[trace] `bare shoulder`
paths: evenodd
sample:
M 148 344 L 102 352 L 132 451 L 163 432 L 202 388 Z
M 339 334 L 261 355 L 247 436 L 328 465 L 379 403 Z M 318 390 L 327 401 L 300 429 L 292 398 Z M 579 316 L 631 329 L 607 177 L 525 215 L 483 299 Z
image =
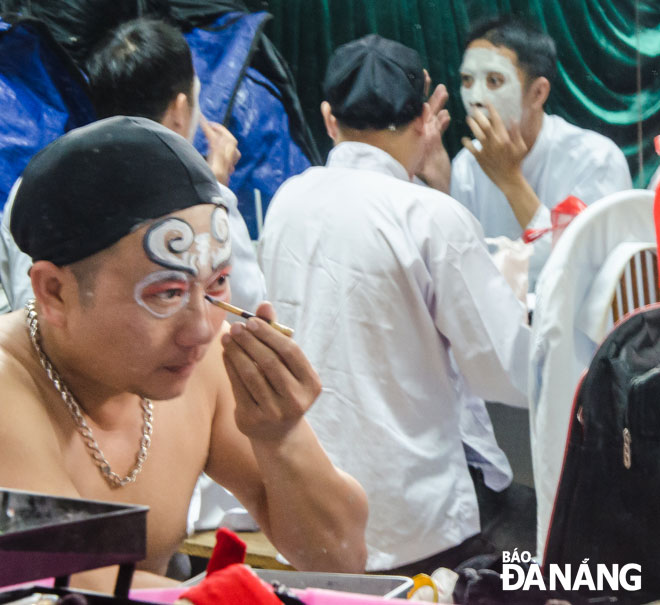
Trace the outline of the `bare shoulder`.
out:
M 59 445 L 53 420 L 40 389 L 41 367 L 32 350 L 25 326 L 23 311 L 0 316 L 0 391 L 3 395 L 0 399 L 0 440 L 3 444 L 0 453 L 0 484 L 7 487 L 73 496 L 77 495 L 64 470 L 59 453 Z
M 33 374 L 36 358 L 33 353 L 24 321 L 24 315 L 22 311 L 18 311 L 0 316 L 0 388 L 5 395 L 12 393 L 18 395 L 23 391 L 23 400 L 31 390 L 36 395 L 36 386 Z M 5 396 L 0 403 L 3 407 L 9 405 L 17 404 L 16 398 Z

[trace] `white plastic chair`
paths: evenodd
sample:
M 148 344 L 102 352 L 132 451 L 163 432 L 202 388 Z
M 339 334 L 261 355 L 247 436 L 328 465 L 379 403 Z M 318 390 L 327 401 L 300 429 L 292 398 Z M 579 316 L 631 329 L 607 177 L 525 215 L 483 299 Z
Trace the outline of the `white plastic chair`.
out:
M 601 342 L 617 322 L 630 312 L 643 306 L 660 301 L 658 289 L 658 266 L 656 244 L 647 242 L 622 242 L 611 252 L 594 278 L 576 319 L 576 326 L 596 343 Z
M 654 255 L 656 238 L 653 216 L 654 192 L 646 190 L 628 190 L 609 195 L 585 209 L 568 226 L 555 246 L 537 282 L 530 363 L 530 432 L 533 469 L 537 500 L 537 556 L 542 554 L 563 459 L 573 397 L 581 374 L 588 366 L 597 346 L 603 339 L 614 322 L 613 300 L 623 308 L 622 294 L 626 295 L 628 309 L 657 299 L 657 272 L 649 255 Z M 622 290 L 622 276 L 629 292 L 638 291 L 637 303 Z M 654 279 L 652 285 L 647 278 L 648 296 L 641 275 L 650 276 Z M 633 278 L 637 287 L 631 287 Z

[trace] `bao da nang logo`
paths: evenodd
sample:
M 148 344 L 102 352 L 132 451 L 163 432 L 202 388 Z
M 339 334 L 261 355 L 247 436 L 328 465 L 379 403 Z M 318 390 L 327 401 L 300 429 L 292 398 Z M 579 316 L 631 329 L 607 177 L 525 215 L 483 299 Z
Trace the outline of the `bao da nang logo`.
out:
M 579 565 L 550 563 L 547 567 L 545 577 L 541 572 L 541 568 L 538 563 L 532 562 L 531 554 L 527 551 L 518 553 L 516 548 L 512 553 L 508 551 L 503 551 L 501 580 L 503 590 L 521 590 L 526 591 L 531 589 L 542 590 L 589 591 L 617 590 L 636 591 L 641 590 L 641 565 L 633 563 L 622 565 L 617 564 L 607 565 L 603 564 L 589 565 L 589 559 L 585 557 Z

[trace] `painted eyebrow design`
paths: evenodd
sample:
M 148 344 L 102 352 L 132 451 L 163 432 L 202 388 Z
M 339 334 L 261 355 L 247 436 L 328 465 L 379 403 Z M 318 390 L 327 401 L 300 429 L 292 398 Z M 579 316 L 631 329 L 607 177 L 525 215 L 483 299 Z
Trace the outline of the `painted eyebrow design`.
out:
M 232 265 L 231 260 L 231 255 L 230 257 L 221 262 L 216 266 L 212 267 L 212 271 L 216 272 L 220 270 L 224 270 L 226 268 L 231 268 Z

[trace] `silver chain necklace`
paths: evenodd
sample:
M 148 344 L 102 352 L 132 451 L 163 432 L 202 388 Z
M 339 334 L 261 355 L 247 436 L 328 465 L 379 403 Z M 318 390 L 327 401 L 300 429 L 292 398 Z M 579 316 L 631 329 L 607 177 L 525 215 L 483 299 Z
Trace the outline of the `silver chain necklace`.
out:
M 135 481 L 146 460 L 153 430 L 153 403 L 148 399 L 142 397 L 141 404 L 143 412 L 143 427 L 140 445 L 135 464 L 131 471 L 123 478 L 113 471 L 94 437 L 91 430 L 82 413 L 79 405 L 41 347 L 38 319 L 34 298 L 26 304 L 26 321 L 30 339 L 35 349 L 42 367 L 65 403 L 92 457 L 105 480 L 114 488 L 122 487 Z

